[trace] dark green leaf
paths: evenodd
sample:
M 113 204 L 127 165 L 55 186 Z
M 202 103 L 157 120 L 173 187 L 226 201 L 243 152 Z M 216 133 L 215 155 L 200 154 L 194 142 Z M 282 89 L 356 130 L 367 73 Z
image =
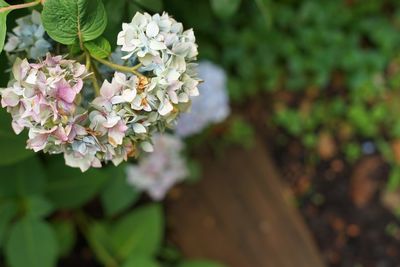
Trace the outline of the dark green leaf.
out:
M 42 196 L 39 195 L 35 196 L 31 196 L 26 199 L 25 206 L 27 214 L 27 216 L 30 216 L 34 218 L 41 218 L 45 217 L 51 213 L 54 209 L 53 210 L 53 205 L 46 199 Z
M 115 255 L 117 255 L 119 259 L 126 260 L 132 255 L 147 257 L 153 256 L 158 250 L 162 240 L 163 228 L 163 218 L 160 205 L 151 205 L 149 206 L 143 207 L 136 210 L 120 219 L 110 231 L 111 244 Z
M 46 223 L 39 220 L 28 217 L 17 222 L 11 229 L 9 238 L 6 244 L 6 255 L 7 261 L 11 267 L 54 267 L 57 259 L 57 243 L 53 229 Z
M 7 30 L 7 26 L 6 22 L 9 11 L 5 12 L 0 13 L 0 54 L 3 49 L 5 41 L 6 34 Z M 0 8 L 3 7 L 9 6 L 5 1 L 1 0 L 0 1 Z
M 5 238 L 5 234 L 8 227 L 12 219 L 14 218 L 18 211 L 18 205 L 13 201 L 2 201 L 0 205 L 0 246 L 2 246 Z
M 38 159 L 38 158 L 34 157 L 23 161 L 17 164 L 9 165 L 0 167 L 0 196 L 7 197 L 25 196 L 39 194 L 43 192 L 45 181 L 45 173 L 41 164 Z
M 161 12 L 163 9 L 163 4 L 162 0 L 135 0 L 134 2 L 140 7 L 147 10 L 154 12 Z
M 132 257 L 125 262 L 122 266 L 123 267 L 160 267 L 160 264 L 156 261 L 153 259 L 149 258 L 145 258 L 139 257 L 136 255 L 132 255 Z
M 46 194 L 47 196 L 57 208 L 74 208 L 84 204 L 97 194 L 107 179 L 105 173 L 100 170 L 94 169 L 89 170 L 83 174 L 77 169 L 67 167 L 62 159 L 58 160 L 52 160 L 47 168 L 48 174 L 48 182 L 46 186 Z
M 30 150 L 26 149 L 26 144 L 27 136 L 24 132 L 19 135 L 16 135 L 11 128 L 11 116 L 7 113 L 5 109 L 0 108 L 0 161 L 0 165 L 5 165 L 12 164 L 32 156 L 35 154 Z
M 84 45 L 87 49 L 91 55 L 96 56 L 94 57 L 104 58 L 108 57 L 111 53 L 111 48 L 110 44 L 107 39 L 104 38 L 104 37 L 100 37 L 90 42 L 86 42 Z
M 107 27 L 104 33 L 104 37 L 105 36 L 110 40 L 116 40 L 118 32 L 122 30 L 122 22 L 125 21 L 127 12 L 127 2 L 125 1 L 105 0 L 104 4 L 107 12 L 108 22 Z M 112 41 L 112 45 L 116 46 L 116 43 Z
M 96 222 L 91 224 L 89 230 L 89 239 L 88 241 L 91 248 L 99 261 L 105 266 L 117 266 L 118 264 L 111 254 L 110 244 L 108 230 L 105 224 L 100 222 Z
M 227 18 L 235 14 L 239 7 L 241 2 L 241 0 L 210 0 L 212 8 L 215 14 L 221 18 Z
M 110 177 L 103 190 L 101 194 L 101 201 L 106 214 L 109 216 L 112 216 L 124 210 L 134 203 L 139 197 L 140 193 L 127 183 L 126 179 L 125 166 L 122 166 L 117 168 L 111 168 L 106 172 Z
M 42 15 L 43 24 L 47 32 L 51 38 L 63 44 L 69 45 L 73 44 L 78 40 L 85 42 L 93 40 L 100 36 L 105 30 L 107 23 L 107 15 L 103 4 L 101 0 L 46 0 L 43 10 Z
M 74 246 L 76 241 L 76 231 L 74 226 L 72 222 L 70 221 L 63 220 L 59 220 L 59 221 L 52 222 L 52 226 L 55 232 L 58 243 L 59 251 L 59 256 L 64 257 L 68 255 L 70 253 Z
M 188 260 L 179 265 L 179 267 L 223 267 L 225 266 L 218 263 L 210 261 L 204 260 Z

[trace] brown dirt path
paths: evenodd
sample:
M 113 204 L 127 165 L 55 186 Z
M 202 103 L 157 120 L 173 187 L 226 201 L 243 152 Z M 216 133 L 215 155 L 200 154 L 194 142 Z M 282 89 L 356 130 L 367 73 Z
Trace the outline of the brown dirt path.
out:
M 168 239 L 180 248 L 186 256 L 193 258 L 209 258 L 218 260 L 230 267 L 324 267 L 321 257 L 301 216 L 291 201 L 290 193 L 277 171 L 264 145 L 256 140 L 256 145 L 248 150 L 236 148 L 227 149 L 223 157 L 211 157 L 201 156 L 200 161 L 203 167 L 203 179 L 195 185 L 184 185 L 173 191 L 167 201 Z

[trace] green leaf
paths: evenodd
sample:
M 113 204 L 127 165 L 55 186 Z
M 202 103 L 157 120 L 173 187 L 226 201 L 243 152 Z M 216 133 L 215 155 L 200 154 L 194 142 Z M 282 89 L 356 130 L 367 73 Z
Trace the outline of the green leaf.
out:
M 7 24 L 6 22 L 9 11 L 5 12 L 0 13 L 0 54 L 3 49 L 5 41 L 7 29 Z M 0 8 L 9 6 L 5 1 L 1 0 L 0 1 Z
M 391 191 L 394 191 L 399 188 L 400 184 L 400 166 L 394 166 L 391 170 L 389 174 L 389 179 L 387 183 L 387 189 Z
M 37 158 L 35 157 L 23 161 L 17 164 L 9 165 L 0 167 L 0 196 L 5 197 L 12 197 L 34 195 L 42 193 L 44 188 L 45 180 L 45 173 L 41 164 Z
M 16 135 L 11 128 L 11 116 L 7 113 L 5 109 L 0 108 L 0 161 L 0 165 L 5 165 L 12 164 L 25 159 L 34 155 L 36 155 L 30 150 L 26 149 L 26 144 L 27 136 L 24 132 L 19 135 Z
M 131 186 L 127 183 L 126 179 L 125 166 L 123 166 L 116 168 L 111 168 L 107 170 L 107 174 L 111 177 L 105 185 L 103 190 L 101 194 L 101 202 L 107 216 L 112 216 L 117 214 L 128 208 L 131 205 L 139 198 L 140 192 L 136 190 Z
M 76 231 L 74 226 L 72 222 L 70 221 L 62 220 L 58 220 L 60 221 L 56 221 L 52 222 L 52 228 L 54 229 L 58 243 L 59 251 L 58 249 L 59 255 L 59 256 L 64 257 L 68 255 L 69 255 L 75 244 L 76 240 Z
M 225 266 L 218 263 L 210 261 L 204 260 L 187 260 L 180 264 L 179 267 L 223 267 Z
M 5 238 L 5 234 L 10 223 L 17 213 L 18 211 L 18 204 L 13 201 L 3 201 L 0 205 L 0 246 L 2 246 Z
M 11 229 L 9 238 L 6 244 L 6 257 L 10 267 L 51 267 L 55 266 L 57 255 L 57 243 L 53 229 L 46 223 L 39 220 L 28 217 L 17 222 Z
M 107 27 L 104 33 L 102 34 L 105 36 L 110 40 L 116 40 L 118 32 L 121 31 L 122 27 L 121 28 L 122 22 L 126 20 L 126 14 L 128 13 L 127 6 L 127 2 L 125 1 L 105 0 L 104 4 L 107 12 L 108 22 Z M 111 43 L 114 47 L 117 44 L 114 42 Z M 135 13 L 130 13 L 133 14 Z
M 100 36 L 104 31 L 107 25 L 107 15 L 103 4 L 101 0 L 46 0 L 42 14 L 42 19 L 44 27 L 51 38 L 63 44 L 70 45 L 74 44 L 79 39 L 81 43 L 93 40 Z
M 87 49 L 91 55 L 96 56 L 94 57 L 104 58 L 108 57 L 111 53 L 111 46 L 108 40 L 103 37 L 100 37 L 92 41 L 84 43 L 84 45 Z
M 62 159 L 58 160 L 59 161 L 52 160 L 47 167 L 48 181 L 46 188 L 46 195 L 52 202 L 56 208 L 73 208 L 81 206 L 94 197 L 100 190 L 107 179 L 105 173 L 100 170 L 92 169 L 82 174 L 78 169 L 67 167 Z
M 45 217 L 51 213 L 54 209 L 52 203 L 51 203 L 46 199 L 42 196 L 39 195 L 35 196 L 31 196 L 26 199 L 26 201 L 25 205 L 27 214 L 25 215 L 35 218 L 41 218 Z
M 215 14 L 221 18 L 225 19 L 230 17 L 235 14 L 239 7 L 240 6 L 241 0 L 210 0 L 211 2 L 211 6 Z
M 156 261 L 153 259 L 149 258 L 145 258 L 139 257 L 137 255 L 133 255 L 121 266 L 124 267 L 160 267 L 160 264 Z
M 153 256 L 158 250 L 162 240 L 163 229 L 164 227 L 163 218 L 160 206 L 154 204 L 136 210 L 120 219 L 110 231 L 111 245 L 115 255 L 122 260 L 126 260 L 132 255 L 147 257 Z
M 146 10 L 148 10 L 154 12 L 159 12 L 163 10 L 163 4 L 162 0 L 135 0 L 134 2 L 140 7 Z
M 89 245 L 99 261 L 105 266 L 116 266 L 117 264 L 114 259 L 111 255 L 111 251 L 109 238 L 108 229 L 104 223 L 100 222 L 95 222 L 90 225 L 88 239 Z

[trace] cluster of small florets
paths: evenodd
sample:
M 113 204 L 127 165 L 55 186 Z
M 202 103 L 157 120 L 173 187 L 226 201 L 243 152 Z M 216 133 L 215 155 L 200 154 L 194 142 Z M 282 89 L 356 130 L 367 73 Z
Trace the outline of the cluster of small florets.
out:
M 200 83 L 196 76 L 196 64 L 192 63 L 196 58 L 198 53 L 193 30 L 183 31 L 183 26 L 165 13 L 162 15 L 157 14 L 152 16 L 146 13 L 136 13 L 131 23 L 123 23 L 123 30 L 119 33 L 117 44 L 122 46 L 121 51 L 129 53 L 122 58 L 127 59 L 132 57 L 136 58 L 143 66 L 138 70 L 148 74 L 150 78 L 148 88 L 140 94 L 143 99 L 148 99 L 149 104 L 148 111 L 157 110 L 160 116 L 159 120 L 169 123 L 183 110 L 187 109 L 191 97 L 199 94 L 197 86 Z
M 85 66 L 73 60 L 68 60 L 61 56 L 52 56 L 48 53 L 45 59 L 33 64 L 26 59 L 16 61 L 13 68 L 14 79 L 10 81 L 9 86 L 1 91 L 2 106 L 7 108 L 13 118 L 12 126 L 17 134 L 25 128 L 29 130 L 28 148 L 49 153 L 63 153 L 68 166 L 77 167 L 84 171 L 91 167 L 101 167 L 103 162 L 111 161 L 117 165 L 131 156 L 136 156 L 140 150 L 152 151 L 151 137 L 156 132 L 162 132 L 167 127 L 171 127 L 180 113 L 188 108 L 192 96 L 198 95 L 198 80 L 194 69 L 197 52 L 193 31 L 183 31 L 182 24 L 178 23 L 166 14 L 153 16 L 137 13 L 130 24 L 124 24 L 123 29 L 118 38 L 118 44 L 122 45 L 121 50 L 130 53 L 122 58 L 127 64 L 137 61 L 141 64 L 136 74 L 115 72 L 111 78 L 103 82 L 99 95 L 92 100 L 85 99 L 84 87 L 88 83 L 84 81 L 88 74 Z
M 153 138 L 154 148 L 154 152 L 145 155 L 138 161 L 137 165 L 129 165 L 127 168 L 127 175 L 128 183 L 135 187 L 138 190 L 147 192 L 153 200 L 161 200 L 172 186 L 186 178 L 189 172 L 188 171 L 186 162 L 181 153 L 184 147 L 183 142 L 178 137 L 168 134 L 161 135 L 157 133 Z
M 40 13 L 34 10 L 31 14 L 16 20 L 17 26 L 13 28 L 12 33 L 9 33 L 7 42 L 4 47 L 4 49 L 12 58 L 16 56 L 25 57 L 29 59 L 35 59 L 40 58 L 45 56 L 47 52 L 51 49 L 52 45 L 49 39 L 46 34 L 43 26 L 41 20 Z

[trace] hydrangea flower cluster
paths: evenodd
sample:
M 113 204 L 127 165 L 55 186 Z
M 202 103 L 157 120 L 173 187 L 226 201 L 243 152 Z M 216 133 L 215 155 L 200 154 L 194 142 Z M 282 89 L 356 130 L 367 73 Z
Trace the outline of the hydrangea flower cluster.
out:
M 226 73 L 222 68 L 208 61 L 204 61 L 199 63 L 198 69 L 199 77 L 205 81 L 199 87 L 202 95 L 194 97 L 193 96 L 191 109 L 190 111 L 181 115 L 178 120 L 175 130 L 176 134 L 182 137 L 186 137 L 200 132 L 207 126 L 212 123 L 219 123 L 225 120 L 229 116 L 230 112 L 229 99 L 226 82 Z
M 116 166 L 129 157 L 137 156 L 140 151 L 152 151 L 151 137 L 154 133 L 164 131 L 166 127 L 171 127 L 179 114 L 187 109 L 191 102 L 191 97 L 198 94 L 197 86 L 199 82 L 194 69 L 197 52 L 194 35 L 191 30 L 184 32 L 181 25 L 166 14 L 153 16 L 137 13 L 131 24 L 124 24 L 124 30 L 119 34 L 118 43 L 123 39 L 127 42 L 120 50 L 129 49 L 129 54 L 120 59 L 129 64 L 136 61 L 142 62 L 139 71 L 127 74 L 115 72 L 109 80 L 104 80 L 99 93 L 94 99 L 88 99 L 83 87 L 88 85 L 86 78 L 90 75 L 83 64 L 63 57 L 47 54 L 46 58 L 35 63 L 29 63 L 27 59 L 17 59 L 13 68 L 14 79 L 10 81 L 9 86 L 0 91 L 2 106 L 7 108 L 13 119 L 12 124 L 14 131 L 18 134 L 26 127 L 29 131 L 28 148 L 53 154 L 63 153 L 67 166 L 78 167 L 84 172 L 91 167 L 101 167 L 103 162 L 112 161 Z M 157 51 L 151 50 L 156 42 Z
M 53 47 L 46 35 L 44 28 L 41 21 L 40 13 L 34 10 L 31 14 L 16 20 L 17 25 L 12 31 L 14 32 L 8 34 L 8 40 L 3 49 L 11 55 L 25 56 L 26 58 L 33 59 L 37 59 L 45 56 L 48 51 Z
M 198 54 L 197 47 L 193 30 L 183 31 L 183 26 L 165 13 L 161 15 L 157 14 L 152 16 L 146 13 L 136 13 L 131 23 L 123 23 L 123 29 L 118 35 L 117 44 L 122 46 L 121 50 L 128 53 L 123 59 L 136 58 L 142 64 L 141 71 L 149 73 L 152 77 L 149 82 L 149 86 L 147 90 L 141 93 L 142 99 L 148 98 L 150 103 L 149 110 L 157 110 L 160 117 L 159 119 L 168 123 L 182 110 L 186 109 L 191 97 L 199 95 L 198 88 L 199 81 L 196 76 L 196 64 L 192 63 L 196 58 Z
M 168 134 L 162 135 L 158 134 L 153 137 L 154 148 L 154 152 L 146 155 L 140 159 L 137 165 L 129 165 L 127 168 L 127 179 L 129 184 L 142 191 L 146 191 L 153 200 L 162 200 L 170 188 L 177 183 L 185 179 L 188 174 L 187 164 L 181 154 L 184 147 L 183 142 L 176 136 Z

